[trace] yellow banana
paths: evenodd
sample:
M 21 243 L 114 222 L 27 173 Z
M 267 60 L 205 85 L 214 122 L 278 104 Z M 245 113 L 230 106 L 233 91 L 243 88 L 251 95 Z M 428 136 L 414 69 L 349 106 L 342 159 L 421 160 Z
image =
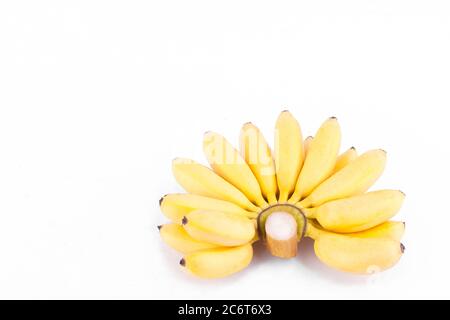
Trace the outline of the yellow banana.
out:
M 271 150 L 259 129 L 251 123 L 247 123 L 242 126 L 240 137 L 240 150 L 243 157 L 249 166 L 260 185 L 262 193 L 270 204 L 278 202 L 276 197 L 278 189 L 276 177 L 275 166 Z
M 286 202 L 291 194 L 293 193 L 301 169 L 303 165 L 304 158 L 303 139 L 301 129 L 297 121 L 289 111 L 283 111 L 278 118 L 276 125 L 275 148 L 275 157 L 277 180 L 279 191 L 279 202 Z
M 345 167 L 350 163 L 355 160 L 358 156 L 357 152 L 355 147 L 352 147 L 338 157 L 336 163 L 335 167 L 333 171 L 333 174 L 339 171 Z
M 335 167 L 341 141 L 341 131 L 337 119 L 333 117 L 328 119 L 320 128 L 310 146 L 302 169 L 297 182 L 294 194 L 292 196 L 289 201 L 291 203 L 295 203 L 307 196 L 321 183 L 327 179 L 332 173 Z
M 309 136 L 304 140 L 303 145 L 304 151 L 304 155 L 305 159 L 306 159 L 308 151 L 312 141 L 315 139 L 313 138 L 315 137 Z
M 163 225 L 159 227 L 161 236 L 164 242 L 174 249 L 184 254 L 190 253 L 202 250 L 210 249 L 220 247 L 217 245 L 208 243 L 196 240 L 189 235 L 184 229 L 181 225 L 173 223 L 174 224 L 169 224 Z
M 229 182 L 246 195 L 249 200 L 261 207 L 268 206 L 262 195 L 258 181 L 248 165 L 235 148 L 222 136 L 213 132 L 208 132 L 204 134 L 203 147 L 204 152 L 213 170 L 220 176 Z
M 200 209 L 211 210 L 232 213 L 240 214 L 249 218 L 257 218 L 257 213 L 248 211 L 233 203 L 227 201 L 191 194 L 169 194 L 160 199 L 160 203 L 161 211 L 173 222 L 180 224 L 184 216 L 193 211 Z
M 367 152 L 359 157 L 344 168 L 332 176 L 320 185 L 306 198 L 297 205 L 303 208 L 317 207 L 323 204 L 323 203 L 352 196 L 364 193 L 370 188 L 381 175 L 385 167 L 386 161 L 386 152 L 383 150 L 373 150 Z
M 208 168 L 192 160 L 186 159 L 178 158 L 173 161 L 172 168 L 173 173 L 177 181 L 187 192 L 213 198 L 232 202 L 250 211 L 254 211 L 255 212 L 259 210 L 254 204 L 249 201 L 243 193 L 231 184 Z
M 376 226 L 388 220 L 398 213 L 402 205 L 405 195 L 401 191 L 395 190 L 381 190 L 343 199 L 328 202 L 318 207 L 308 209 L 304 209 L 305 213 L 308 218 L 314 218 L 319 222 L 321 226 L 328 230 L 340 233 L 352 233 L 367 230 Z
M 316 229 L 308 225 L 307 235 L 315 240 L 314 249 L 317 256 L 322 262 L 330 267 L 341 271 L 359 274 L 370 274 L 376 272 L 380 272 L 390 268 L 398 262 L 402 255 L 405 248 L 399 241 L 384 237 L 366 237 L 356 236 L 352 234 L 346 235 L 332 233 Z
M 405 229 L 405 222 L 389 221 L 371 229 L 365 231 L 352 234 L 354 236 L 366 238 L 373 238 L 380 237 L 388 238 L 393 240 L 400 241 L 404 235 Z
M 221 278 L 229 276 L 246 268 L 250 263 L 253 257 L 253 249 L 251 244 L 247 244 L 242 246 L 230 248 L 220 248 L 201 251 L 186 255 L 180 262 L 180 265 L 184 267 L 192 274 L 199 277 L 208 279 L 215 278 Z
M 241 215 L 216 211 L 200 210 L 190 212 L 182 221 L 183 226 L 189 235 L 198 240 L 223 246 L 239 246 L 251 242 L 255 236 L 255 225 L 253 221 Z

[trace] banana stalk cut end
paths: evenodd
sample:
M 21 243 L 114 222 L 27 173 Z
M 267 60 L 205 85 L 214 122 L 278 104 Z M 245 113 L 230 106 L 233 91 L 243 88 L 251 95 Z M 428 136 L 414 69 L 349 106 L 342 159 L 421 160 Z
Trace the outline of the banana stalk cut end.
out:
M 273 256 L 286 259 L 294 258 L 297 254 L 298 250 L 298 242 L 304 237 L 306 230 L 306 218 L 303 212 L 296 206 L 288 204 L 280 204 L 269 207 L 260 213 L 258 217 L 258 224 L 259 236 L 265 243 L 269 251 Z

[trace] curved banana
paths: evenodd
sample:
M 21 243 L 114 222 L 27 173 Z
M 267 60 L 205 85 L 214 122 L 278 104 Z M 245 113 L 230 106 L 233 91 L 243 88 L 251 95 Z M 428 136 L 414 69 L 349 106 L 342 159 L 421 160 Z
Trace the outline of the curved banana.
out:
M 354 233 L 353 235 L 358 237 L 369 238 L 382 237 L 391 239 L 396 241 L 400 241 L 403 237 L 405 230 L 405 222 L 389 221 L 378 226 L 368 230 L 362 232 Z
M 319 206 L 326 202 L 344 198 L 364 193 L 370 188 L 381 175 L 384 170 L 386 162 L 386 151 L 378 149 L 366 152 L 337 173 L 332 176 L 320 185 L 306 198 L 297 205 L 303 208 L 307 208 Z
M 328 230 L 340 233 L 352 233 L 367 230 L 380 224 L 388 220 L 398 213 L 403 203 L 405 196 L 401 191 L 395 190 L 381 190 L 343 199 L 328 202 L 316 208 L 304 209 L 305 214 L 309 218 L 314 218 L 319 222 L 321 226 Z
M 183 217 L 193 211 L 201 209 L 217 211 L 240 214 L 249 218 L 257 218 L 257 213 L 248 211 L 233 203 L 227 201 L 191 194 L 169 194 L 160 199 L 160 207 L 162 212 L 172 221 L 176 223 L 181 224 Z
M 204 152 L 213 170 L 220 176 L 229 182 L 245 194 L 249 200 L 261 207 L 268 206 L 262 195 L 258 181 L 248 165 L 235 148 L 222 136 L 213 132 L 208 132 L 204 134 L 203 147 Z
M 215 211 L 201 210 L 190 212 L 182 221 L 183 226 L 189 235 L 197 240 L 228 247 L 242 245 L 251 242 L 255 236 L 255 225 L 253 221 L 241 215 Z
M 385 237 L 366 237 L 356 236 L 352 234 L 346 235 L 332 233 L 316 229 L 312 231 L 311 225 L 308 225 L 307 235 L 314 239 L 314 249 L 317 256 L 322 262 L 330 267 L 341 271 L 359 274 L 369 274 L 386 270 L 395 265 L 400 259 L 405 249 L 403 245 L 398 241 Z
M 231 184 L 208 168 L 192 160 L 180 158 L 176 158 L 172 164 L 172 171 L 177 181 L 187 192 L 213 198 L 232 202 L 250 211 L 254 211 L 255 212 L 259 210 L 253 203 L 251 203 L 243 193 Z
M 240 150 L 242 155 L 258 181 L 264 196 L 271 205 L 277 202 L 276 196 L 278 191 L 276 176 L 275 164 L 273 159 L 271 150 L 259 129 L 251 123 L 247 123 L 242 126 L 240 137 Z
M 220 247 L 217 245 L 208 243 L 197 240 L 193 238 L 186 232 L 182 226 L 174 223 L 170 224 L 159 226 L 161 236 L 164 242 L 174 249 L 184 254 L 190 253 L 202 250 L 210 249 Z
M 192 274 L 199 277 L 208 279 L 215 278 L 221 278 L 229 276 L 246 268 L 250 263 L 253 257 L 253 249 L 251 244 L 247 244 L 242 246 L 231 248 L 220 248 L 201 251 L 186 255 L 180 262 L 180 265 L 184 267 Z
M 335 167 L 341 141 L 341 131 L 337 119 L 333 117 L 324 122 L 322 126 L 319 129 L 309 148 L 304 164 L 299 176 L 294 193 L 288 202 L 295 203 L 307 196 L 321 183 L 327 179 L 332 173 Z
M 278 118 L 276 124 L 275 147 L 275 157 L 277 180 L 279 191 L 279 202 L 286 202 L 291 194 L 294 192 L 295 186 L 301 169 L 303 165 L 304 157 L 303 139 L 301 129 L 297 121 L 289 111 L 283 111 Z
M 355 160 L 358 156 L 357 152 L 355 147 L 352 147 L 338 157 L 336 163 L 335 167 L 333 171 L 333 174 L 339 171 L 345 167 L 350 163 Z
M 305 159 L 306 159 L 309 149 L 310 146 L 312 141 L 314 140 L 314 137 L 313 136 L 309 136 L 304 140 L 303 145 L 304 151 L 304 155 Z

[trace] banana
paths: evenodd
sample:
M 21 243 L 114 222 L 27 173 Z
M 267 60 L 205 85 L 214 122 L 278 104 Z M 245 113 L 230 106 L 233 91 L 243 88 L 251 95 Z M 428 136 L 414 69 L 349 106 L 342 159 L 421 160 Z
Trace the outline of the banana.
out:
M 341 170 L 342 169 L 357 158 L 358 156 L 357 152 L 355 147 L 352 147 L 346 151 L 337 158 L 336 165 L 333 171 L 333 174 Z
M 301 129 L 297 121 L 289 111 L 283 111 L 278 118 L 276 124 L 275 147 L 275 157 L 277 180 L 279 191 L 279 202 L 286 202 L 291 194 L 293 193 L 301 169 L 303 165 L 304 157 L 303 139 Z
M 316 207 L 322 205 L 323 203 L 352 196 L 364 193 L 370 188 L 381 175 L 384 170 L 386 162 L 386 152 L 383 150 L 373 150 L 367 152 L 359 157 L 344 168 L 332 176 L 320 185 L 306 198 L 297 204 L 302 208 Z
M 205 210 L 198 210 L 192 212 L 185 217 L 182 221 L 183 226 L 189 235 L 197 240 L 228 247 L 242 245 L 251 242 L 255 236 L 255 224 L 252 220 L 240 215 L 236 214 Z
M 303 145 L 304 151 L 304 155 L 305 159 L 306 159 L 308 151 L 312 141 L 313 141 L 314 137 L 310 136 L 309 136 L 304 140 Z
M 271 150 L 259 129 L 251 123 L 247 123 L 242 126 L 240 137 L 240 150 L 243 157 L 249 166 L 258 181 L 264 196 L 270 204 L 275 204 L 277 201 L 276 194 L 277 196 L 278 189 L 276 177 L 275 164 L 273 159 Z
M 198 251 L 209 249 L 217 248 L 220 246 L 216 245 L 199 241 L 193 238 L 186 232 L 182 226 L 178 224 L 173 223 L 164 225 L 158 227 L 160 231 L 160 234 L 164 242 L 174 249 L 184 254 L 186 254 Z
M 401 257 L 405 249 L 403 245 L 398 241 L 385 237 L 366 237 L 351 235 L 346 235 L 331 233 L 314 228 L 310 223 L 308 227 L 307 235 L 314 239 L 314 249 L 317 256 L 322 262 L 330 267 L 341 271 L 359 274 L 369 274 L 386 270 L 395 265 Z
M 368 230 L 361 232 L 355 233 L 352 235 L 359 237 L 365 238 L 369 238 L 382 237 L 391 239 L 396 241 L 400 241 L 404 235 L 405 229 L 405 222 L 389 221 L 378 226 Z
M 209 279 L 226 277 L 245 269 L 250 263 L 253 257 L 253 249 L 251 244 L 247 244 L 242 246 L 230 248 L 225 248 L 211 249 L 197 252 L 186 255 L 180 262 L 180 265 L 187 269 L 192 274 L 199 277 Z
M 314 218 L 319 222 L 321 226 L 328 230 L 340 233 L 352 233 L 367 230 L 376 226 L 388 220 L 398 213 L 403 203 L 405 196 L 401 191 L 395 190 L 381 190 L 343 199 L 328 202 L 318 207 L 303 210 L 308 218 Z
M 249 218 L 257 218 L 257 213 L 245 210 L 233 203 L 227 201 L 191 194 L 169 194 L 160 199 L 160 206 L 161 210 L 172 222 L 180 224 L 184 216 L 193 211 L 200 209 L 219 211 L 223 212 L 240 214 Z
M 309 148 L 305 161 L 297 182 L 294 194 L 292 196 L 289 201 L 291 203 L 295 203 L 307 196 L 321 183 L 327 179 L 332 173 L 335 167 L 341 141 L 341 131 L 337 119 L 333 117 L 324 122 L 322 126 L 319 129 Z
M 208 132 L 204 134 L 203 147 L 204 152 L 213 170 L 220 176 L 244 193 L 249 200 L 261 207 L 266 207 L 267 205 L 262 195 L 258 181 L 249 166 L 234 147 L 222 136 L 213 132 Z
M 259 210 L 253 203 L 249 201 L 243 193 L 231 184 L 208 168 L 189 159 L 177 158 L 172 162 L 172 171 L 177 181 L 187 192 L 213 198 L 232 202 L 250 211 L 255 212 Z

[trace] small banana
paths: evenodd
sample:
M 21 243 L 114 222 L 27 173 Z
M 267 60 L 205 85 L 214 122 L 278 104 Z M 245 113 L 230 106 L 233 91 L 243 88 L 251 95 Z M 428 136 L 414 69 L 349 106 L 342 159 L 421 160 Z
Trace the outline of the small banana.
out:
M 221 177 L 228 181 L 246 195 L 249 200 L 261 207 L 268 206 L 262 195 L 258 181 L 245 161 L 234 147 L 222 136 L 213 132 L 208 132 L 204 134 L 203 147 L 204 152 L 212 169 Z
M 327 232 L 313 227 L 310 223 L 308 226 L 307 235 L 314 239 L 314 249 L 317 256 L 322 262 L 330 267 L 341 271 L 359 274 L 369 274 L 383 271 L 392 267 L 399 261 L 405 249 L 403 245 L 398 241 L 387 237 L 381 237 L 361 236 L 357 234 L 350 234 L 346 235 Z
M 250 211 L 255 212 L 259 210 L 253 203 L 249 201 L 243 193 L 231 184 L 208 168 L 192 160 L 180 158 L 176 158 L 172 164 L 172 171 L 177 181 L 186 191 L 190 193 L 232 202 Z
M 321 226 L 328 230 L 340 233 L 352 233 L 366 230 L 376 226 L 388 220 L 398 213 L 403 203 L 405 196 L 401 191 L 395 190 L 381 190 L 343 199 L 328 202 L 316 208 L 304 209 L 305 214 L 309 218 L 314 218 L 319 222 Z
M 278 118 L 276 123 L 275 146 L 275 157 L 277 180 L 279 191 L 279 202 L 286 202 L 290 196 L 294 191 L 297 180 L 303 165 L 304 157 L 303 139 L 301 129 L 299 124 L 289 111 L 283 111 Z
M 319 206 L 326 202 L 344 198 L 364 193 L 370 188 L 381 175 L 384 170 L 386 162 L 386 152 L 380 149 L 366 152 L 337 173 L 332 176 L 316 188 L 308 197 L 301 201 L 298 205 L 303 208 L 307 208 Z
M 255 223 L 251 220 L 241 215 L 216 211 L 200 210 L 190 212 L 182 221 L 183 226 L 189 235 L 197 240 L 228 247 L 242 245 L 251 242 L 255 236 Z
M 161 236 L 164 242 L 174 249 L 184 254 L 186 254 L 198 251 L 220 247 L 217 245 L 199 241 L 193 238 L 186 232 L 182 226 L 178 224 L 173 223 L 159 226 Z
M 358 156 L 357 152 L 355 147 L 352 147 L 338 157 L 336 163 L 335 167 L 333 171 L 333 174 L 339 171 L 345 167 L 350 163 L 355 160 Z
M 209 279 L 226 277 L 245 269 L 250 263 L 253 257 L 253 249 L 251 244 L 247 244 L 242 246 L 230 248 L 223 248 L 211 249 L 197 252 L 186 255 L 180 262 L 180 265 L 188 270 L 192 274 L 199 277 Z
M 378 226 L 368 230 L 362 232 L 354 233 L 353 235 L 358 237 L 367 238 L 388 238 L 397 241 L 401 241 L 405 231 L 405 222 L 389 221 Z
M 160 199 L 160 205 L 161 211 L 173 222 L 181 224 L 183 217 L 193 211 L 201 209 L 217 211 L 240 214 L 249 218 L 257 218 L 257 213 L 248 211 L 233 203 L 227 201 L 191 194 L 169 194 Z
M 277 202 L 277 197 L 278 188 L 277 184 L 275 164 L 272 156 L 272 152 L 266 141 L 258 128 L 251 123 L 247 123 L 242 126 L 240 137 L 240 150 L 243 157 L 249 166 L 259 183 L 263 194 L 269 203 L 273 204 Z
M 304 151 L 304 155 L 305 159 L 306 159 L 309 149 L 310 146 L 312 141 L 314 140 L 314 137 L 313 136 L 309 136 L 304 140 L 303 145 Z
M 307 196 L 321 183 L 327 179 L 332 173 L 335 167 L 341 141 L 341 131 L 337 119 L 333 117 L 324 122 L 318 131 L 310 146 L 302 169 L 297 182 L 294 194 L 292 196 L 289 201 L 291 203 L 295 203 Z

